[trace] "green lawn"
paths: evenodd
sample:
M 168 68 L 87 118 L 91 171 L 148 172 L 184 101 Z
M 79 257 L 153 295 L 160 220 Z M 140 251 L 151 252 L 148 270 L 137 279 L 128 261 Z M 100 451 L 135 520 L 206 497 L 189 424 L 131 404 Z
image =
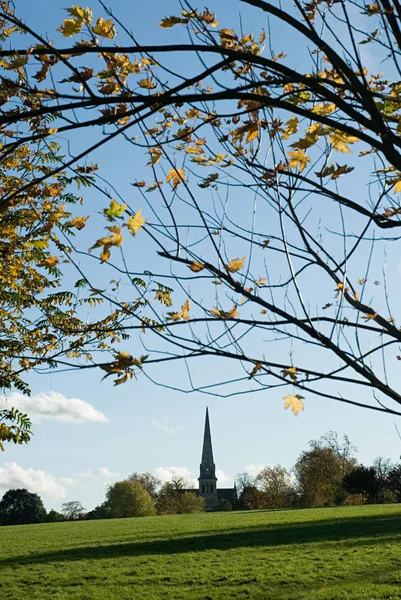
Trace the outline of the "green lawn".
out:
M 6 527 L 0 528 L 0 600 L 58 599 L 91 600 L 113 599 L 148 600 L 153 599 L 173 600 L 186 599 L 207 600 L 256 598 L 287 599 L 401 599 L 401 505 L 386 505 L 286 511 L 267 511 L 189 515 Z

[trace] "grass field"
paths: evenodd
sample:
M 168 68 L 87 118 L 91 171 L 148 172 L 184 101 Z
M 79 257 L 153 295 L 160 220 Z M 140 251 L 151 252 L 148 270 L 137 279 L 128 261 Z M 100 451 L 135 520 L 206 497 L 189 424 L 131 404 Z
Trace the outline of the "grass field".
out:
M 401 599 L 401 505 L 386 505 L 285 511 L 264 511 L 172 516 L 85 522 L 72 522 L 0 528 L 0 600 L 58 599 L 91 600 L 115 599 L 154 600 L 177 600 L 181 599 L 212 600 L 253 598 L 285 600 L 294 599 Z

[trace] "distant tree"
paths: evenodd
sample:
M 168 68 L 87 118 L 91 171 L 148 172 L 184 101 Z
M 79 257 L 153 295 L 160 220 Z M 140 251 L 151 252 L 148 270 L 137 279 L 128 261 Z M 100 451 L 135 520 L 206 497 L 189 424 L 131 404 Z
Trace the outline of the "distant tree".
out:
M 175 490 L 191 489 L 193 487 L 192 483 L 189 480 L 182 476 L 173 476 L 171 479 L 171 483 Z
M 345 498 L 344 490 L 342 483 L 344 476 L 354 468 L 356 461 L 353 455 L 355 449 L 351 444 L 347 436 L 343 436 L 343 442 L 339 440 L 337 433 L 331 432 L 316 440 L 309 441 L 310 449 L 302 452 L 295 465 L 294 469 L 301 495 L 301 502 L 303 506 L 327 506 L 344 503 Z
M 157 477 L 148 472 L 139 473 L 134 471 L 127 479 L 132 482 L 136 481 L 140 483 L 145 490 L 154 498 L 157 496 L 157 492 L 161 485 L 161 480 Z
M 180 494 L 171 482 L 165 482 L 159 492 L 158 497 L 156 503 L 157 512 L 160 514 L 175 514 L 179 513 L 180 509 Z
M 105 502 L 100 505 L 95 507 L 93 510 L 88 512 L 87 514 L 87 518 L 88 520 L 92 520 L 105 519 L 110 517 L 110 511 L 107 502 Z
M 11 489 L 6 492 L 0 502 L 0 523 L 3 525 L 30 524 L 43 522 L 46 516 L 46 511 L 39 495 L 34 493 L 30 493 L 27 489 Z
M 60 513 L 53 509 L 51 509 L 47 514 L 44 520 L 46 522 L 61 522 L 66 520 L 63 514 Z
M 109 486 L 106 496 L 107 505 L 111 518 L 119 518 L 134 517 L 151 516 L 156 513 L 152 497 L 142 486 L 138 481 L 134 481 L 124 480 Z
M 395 495 L 397 502 L 401 502 L 401 464 L 397 464 L 392 467 L 388 474 L 387 479 L 387 484 L 389 488 Z
M 180 494 L 179 501 L 179 511 L 181 514 L 192 513 L 197 513 L 204 512 L 205 508 L 205 502 L 203 498 L 194 493 L 190 492 L 185 492 L 182 494 Z
M 240 496 L 245 488 L 250 487 L 255 487 L 256 483 L 255 477 L 251 475 L 247 472 L 244 472 L 237 474 L 234 479 L 237 487 L 237 491 L 239 496 Z
M 83 513 L 87 510 L 82 506 L 81 501 L 70 501 L 62 504 L 62 512 L 67 520 L 78 520 Z
M 226 512 L 231 511 L 233 510 L 233 506 L 231 502 L 229 500 L 225 499 L 220 499 L 217 505 L 216 509 L 217 511 Z
M 379 487 L 376 472 L 373 467 L 367 467 L 363 465 L 358 465 L 343 477 L 343 487 L 346 492 L 351 495 L 360 494 L 362 497 L 363 502 L 374 502 L 378 492 Z
M 393 502 L 394 498 L 389 500 L 389 498 L 392 498 L 392 494 L 388 495 L 388 480 L 389 474 L 393 467 L 393 465 L 390 459 L 382 457 L 377 457 L 373 463 L 373 467 L 375 471 L 377 479 L 378 485 L 378 489 L 376 501 L 378 503 L 387 503 L 388 501 Z
M 243 490 L 239 497 L 238 506 L 240 509 L 247 510 L 255 510 L 265 508 L 267 507 L 266 503 L 265 494 L 253 486 L 248 486 L 243 488 Z
M 265 503 L 268 508 L 279 508 L 287 506 L 290 501 L 290 495 L 293 488 L 289 475 L 286 469 L 279 465 L 271 467 L 267 466 L 261 470 L 256 479 L 259 489 L 264 493 Z

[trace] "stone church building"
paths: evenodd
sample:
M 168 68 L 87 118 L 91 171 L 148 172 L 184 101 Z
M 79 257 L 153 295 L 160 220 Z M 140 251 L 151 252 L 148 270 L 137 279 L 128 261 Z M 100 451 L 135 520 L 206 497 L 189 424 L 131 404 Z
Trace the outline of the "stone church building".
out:
M 205 511 L 215 511 L 220 500 L 227 500 L 234 506 L 237 500 L 237 492 L 235 484 L 233 488 L 218 488 L 217 483 L 216 471 L 213 454 L 210 426 L 208 409 L 207 407 L 206 412 L 202 454 L 199 478 L 199 490 L 193 489 L 180 490 L 183 492 L 190 492 L 195 493 L 205 499 Z

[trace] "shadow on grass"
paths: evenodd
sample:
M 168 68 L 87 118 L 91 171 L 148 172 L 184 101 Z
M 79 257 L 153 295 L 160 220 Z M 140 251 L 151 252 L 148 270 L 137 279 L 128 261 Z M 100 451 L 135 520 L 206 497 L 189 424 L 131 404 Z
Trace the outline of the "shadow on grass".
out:
M 51 562 L 102 559 L 151 555 L 176 554 L 214 550 L 222 550 L 252 547 L 269 547 L 326 542 L 334 542 L 351 546 L 401 541 L 401 520 L 400 513 L 392 513 L 384 515 L 304 522 L 290 524 L 259 526 L 226 530 L 219 533 L 213 530 L 190 536 L 141 542 L 137 541 L 114 544 L 78 547 L 35 554 L 30 556 L 23 555 L 0 560 L 0 566 L 37 564 Z

